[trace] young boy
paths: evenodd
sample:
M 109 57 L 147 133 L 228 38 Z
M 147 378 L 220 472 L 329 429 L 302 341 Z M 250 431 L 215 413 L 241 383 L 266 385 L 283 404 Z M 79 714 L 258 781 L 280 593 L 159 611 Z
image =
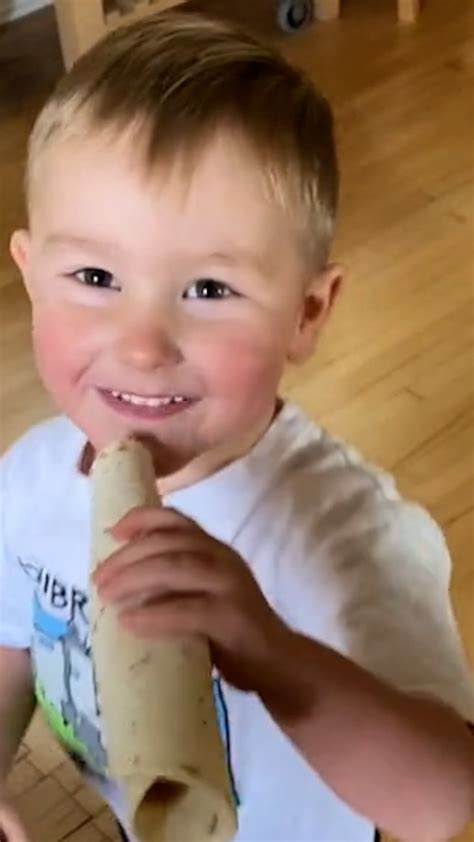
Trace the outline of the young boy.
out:
M 162 467 L 156 480 L 165 508 L 133 510 L 115 529 L 128 543 L 104 564 L 95 579 L 103 599 L 115 603 L 128 633 L 151 637 L 179 633 L 204 635 L 209 639 L 218 676 L 216 697 L 228 726 L 224 735 L 239 809 L 238 842 L 373 842 L 376 825 L 404 840 L 442 842 L 463 827 L 474 809 L 474 745 L 466 723 L 473 718 L 474 694 L 448 599 L 450 560 L 439 529 L 421 509 L 400 499 L 392 481 L 277 396 L 285 363 L 299 363 L 309 356 L 339 290 L 341 269 L 327 262 L 337 198 L 337 174 L 330 109 L 304 76 L 287 65 L 277 53 L 230 26 L 176 13 L 161 15 L 114 34 L 82 59 L 60 85 L 38 119 L 30 144 L 27 179 L 29 230 L 14 233 L 11 247 L 32 302 L 34 344 L 39 373 L 63 415 L 31 429 L 3 458 L 0 566 L 0 822 L 10 842 L 25 842 L 22 819 L 7 802 L 4 781 L 37 699 L 53 729 L 113 809 L 131 840 L 122 794 L 108 773 L 94 686 L 88 626 L 89 470 L 95 451 L 121 437 L 136 433 L 154 441 Z

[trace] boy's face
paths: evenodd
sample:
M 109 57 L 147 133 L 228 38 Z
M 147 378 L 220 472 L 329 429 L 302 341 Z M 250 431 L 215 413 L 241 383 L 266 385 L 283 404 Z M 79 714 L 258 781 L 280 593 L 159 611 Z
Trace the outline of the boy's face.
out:
M 32 201 L 30 232 L 15 232 L 11 250 L 21 269 L 32 302 L 34 341 L 38 369 L 45 385 L 58 406 L 83 431 L 96 449 L 131 433 L 149 434 L 162 445 L 171 471 L 207 454 L 220 452 L 223 460 L 234 457 L 257 439 L 272 418 L 279 381 L 287 360 L 300 361 L 311 353 L 315 336 L 329 308 L 337 282 L 337 270 L 327 270 L 310 283 L 285 214 L 267 198 L 256 160 L 245 143 L 223 133 L 205 148 L 189 181 L 178 166 L 146 174 L 129 138 L 107 143 L 99 136 L 60 142 L 45 151 Z

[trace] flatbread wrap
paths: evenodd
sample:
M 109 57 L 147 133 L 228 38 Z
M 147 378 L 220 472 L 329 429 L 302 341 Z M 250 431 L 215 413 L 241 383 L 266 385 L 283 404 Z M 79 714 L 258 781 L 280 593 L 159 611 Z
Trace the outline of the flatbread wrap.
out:
M 187 637 L 152 640 L 138 638 L 119 627 L 115 607 L 102 604 L 91 579 L 91 641 L 99 705 L 103 724 L 109 772 L 122 786 L 127 798 L 130 825 L 140 842 L 231 842 L 237 830 L 236 813 L 222 739 L 219 730 L 213 696 L 209 647 L 203 640 Z M 121 545 L 107 530 L 132 508 L 143 505 L 160 505 L 152 458 L 144 445 L 131 439 L 109 447 L 97 456 L 91 473 L 93 490 L 91 571 Z

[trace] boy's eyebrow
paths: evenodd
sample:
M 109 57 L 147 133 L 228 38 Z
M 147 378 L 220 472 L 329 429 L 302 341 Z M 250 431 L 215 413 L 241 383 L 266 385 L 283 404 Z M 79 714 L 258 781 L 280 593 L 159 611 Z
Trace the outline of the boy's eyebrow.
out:
M 261 274 L 265 274 L 266 267 L 266 262 L 263 256 L 251 250 L 241 247 L 231 247 L 230 251 L 223 250 L 204 255 L 205 258 L 211 261 L 220 262 L 235 265 L 241 262 L 253 267 L 257 269 Z
M 196 255 L 200 260 L 207 260 L 235 265 L 241 261 L 256 268 L 261 274 L 265 274 L 266 265 L 265 260 L 262 255 L 250 249 L 240 246 L 231 245 L 215 252 Z M 77 248 L 88 249 L 92 249 L 96 251 L 101 251 L 107 254 L 116 254 L 119 247 L 116 243 L 109 243 L 91 238 L 64 233 L 55 233 L 49 235 L 46 239 L 46 246 L 73 246 Z
M 223 248 L 213 252 L 196 255 L 196 260 L 223 263 L 233 266 L 244 263 L 256 270 L 261 275 L 265 276 L 268 271 L 268 265 L 264 255 L 239 245 L 227 245 Z M 81 249 L 94 251 L 107 257 L 116 256 L 121 246 L 117 243 L 109 243 L 102 240 L 96 240 L 91 237 L 82 237 L 75 234 L 60 234 L 50 234 L 46 239 L 46 245 L 51 247 L 60 246 L 73 246 Z
M 92 249 L 96 251 L 101 251 L 107 254 L 112 254 L 117 252 L 118 248 L 117 244 L 109 243 L 91 238 L 73 235 L 59 233 L 47 236 L 45 241 L 47 246 L 73 246 L 77 248 L 88 249 Z

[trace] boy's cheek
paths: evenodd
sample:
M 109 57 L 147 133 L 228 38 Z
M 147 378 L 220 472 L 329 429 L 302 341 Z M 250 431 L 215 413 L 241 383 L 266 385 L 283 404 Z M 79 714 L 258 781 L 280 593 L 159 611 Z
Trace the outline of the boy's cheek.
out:
M 215 390 L 223 396 L 227 395 L 232 399 L 242 399 L 245 395 L 257 404 L 259 396 L 264 400 L 268 397 L 268 391 L 274 391 L 277 387 L 282 374 L 285 357 L 283 345 L 269 329 L 260 331 L 229 334 L 228 338 L 222 339 L 214 348 L 210 344 L 206 351 L 207 359 L 204 366 L 212 379 Z
M 33 343 L 38 370 L 47 388 L 54 392 L 61 383 L 72 383 L 79 378 L 94 354 L 95 344 L 93 326 L 89 312 L 81 311 L 81 308 L 69 308 L 64 306 L 58 307 L 46 307 L 33 314 Z

